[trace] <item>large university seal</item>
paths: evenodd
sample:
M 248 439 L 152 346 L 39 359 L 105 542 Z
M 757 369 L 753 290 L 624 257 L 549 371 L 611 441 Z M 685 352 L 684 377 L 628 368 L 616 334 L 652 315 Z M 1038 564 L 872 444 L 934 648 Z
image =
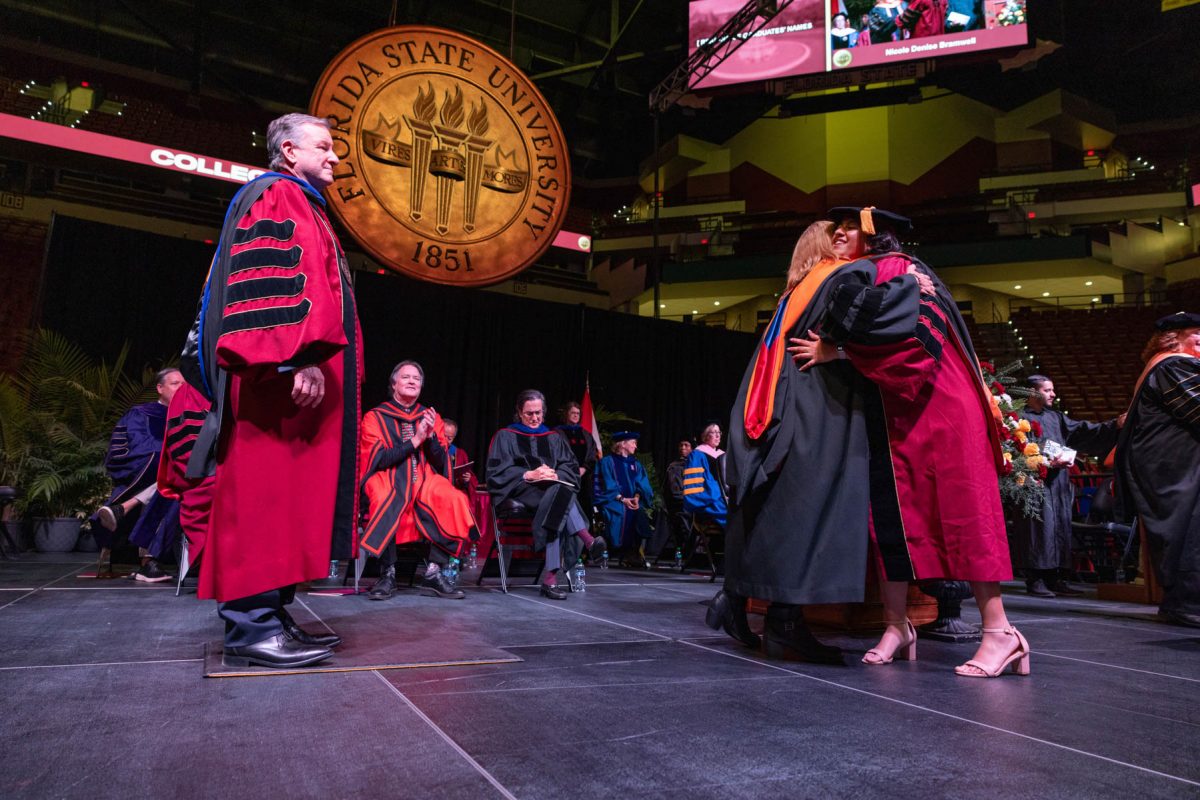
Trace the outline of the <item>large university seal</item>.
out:
M 421 280 L 460 285 L 481 285 L 497 282 L 528 267 L 547 249 L 560 228 L 570 197 L 569 158 L 560 127 L 544 97 L 522 72 L 491 48 L 455 32 L 432 27 L 400 26 L 373 32 L 346 47 L 326 69 L 314 90 L 310 113 L 329 119 L 336 154 L 341 160 L 328 193 L 329 207 L 360 244 L 383 264 Z

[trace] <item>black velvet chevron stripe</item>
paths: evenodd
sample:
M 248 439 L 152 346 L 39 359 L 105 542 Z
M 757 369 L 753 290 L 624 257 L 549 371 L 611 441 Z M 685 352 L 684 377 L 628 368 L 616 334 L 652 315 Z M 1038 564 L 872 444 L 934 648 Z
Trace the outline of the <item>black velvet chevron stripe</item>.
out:
M 168 420 L 167 427 L 169 429 L 173 428 L 185 422 L 198 422 L 202 423 L 207 417 L 208 411 L 193 411 L 189 410 L 181 412 L 178 416 L 173 417 Z
M 246 270 L 270 267 L 293 269 L 299 264 L 303 250 L 301 246 L 297 245 L 285 250 L 280 248 L 266 247 L 258 247 L 242 251 L 230 257 L 230 275 Z
M 943 349 L 943 343 L 926 325 L 918 323 L 914 332 L 914 336 L 928 354 L 932 358 L 936 361 L 940 361 Z
M 837 288 L 833 294 L 828 319 L 833 327 L 832 332 L 837 339 L 858 337 L 867 332 L 876 316 L 883 300 L 883 293 L 877 290 L 861 288 L 844 285 Z
M 288 298 L 297 296 L 302 292 L 306 282 L 306 274 L 301 273 L 288 277 L 266 277 L 249 279 L 230 284 L 226 291 L 226 308 L 240 302 L 273 298 Z
M 935 311 L 931 305 L 922 301 L 919 306 L 919 316 L 914 335 L 929 355 L 936 361 L 940 360 L 944 345 L 944 341 L 949 337 L 947 321 Z
M 297 324 L 307 317 L 312 305 L 308 299 L 304 299 L 294 306 L 272 307 L 228 314 L 223 321 L 222 336 L 243 331 Z
M 195 445 L 196 439 L 193 437 L 170 449 L 171 458 L 176 461 L 183 461 L 186 457 L 190 455 Z
M 263 238 L 287 241 L 292 238 L 295 228 L 295 222 L 290 219 L 279 221 L 265 219 L 257 221 L 247 228 L 235 230 L 233 237 L 233 245 L 239 245 Z
M 202 423 L 197 422 L 190 423 L 172 431 L 166 438 L 168 447 L 172 447 L 182 440 L 188 437 L 197 435 L 202 427 Z
M 915 576 L 907 545 L 900 502 L 897 491 L 894 467 L 882 403 L 877 392 L 871 392 L 865 398 L 869 452 L 869 477 L 872 524 L 887 580 L 912 580 Z

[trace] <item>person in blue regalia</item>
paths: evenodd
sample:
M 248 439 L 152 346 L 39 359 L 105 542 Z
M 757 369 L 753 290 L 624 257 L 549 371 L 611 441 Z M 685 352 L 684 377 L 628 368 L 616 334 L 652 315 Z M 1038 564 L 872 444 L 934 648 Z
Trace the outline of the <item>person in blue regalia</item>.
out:
M 651 534 L 648 513 L 652 506 L 654 495 L 645 469 L 635 456 L 640 433 L 625 431 L 613 434 L 612 453 L 601 459 L 596 469 L 594 498 L 595 504 L 606 524 L 609 539 L 615 549 L 623 554 L 626 565 L 642 567 L 646 564 L 640 549 Z
M 727 495 L 725 485 L 725 452 L 719 448 L 722 436 L 721 427 L 715 423 L 707 426 L 701 436 L 701 444 L 692 451 L 684 465 L 683 482 L 683 500 L 684 510 L 711 519 L 724 529 L 727 519 Z

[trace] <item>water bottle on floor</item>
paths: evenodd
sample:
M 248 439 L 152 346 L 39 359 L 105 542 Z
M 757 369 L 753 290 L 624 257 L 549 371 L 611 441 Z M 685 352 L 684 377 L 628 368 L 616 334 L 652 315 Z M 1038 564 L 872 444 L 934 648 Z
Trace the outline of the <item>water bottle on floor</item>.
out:
M 340 562 L 337 560 L 331 560 L 327 579 L 332 580 L 339 578 L 339 572 Z
M 677 571 L 682 572 L 684 567 L 684 562 L 682 550 L 681 548 L 677 547 L 675 554 L 675 567 Z
M 586 591 L 586 572 L 581 558 L 571 571 L 569 577 L 570 583 L 573 591 L 581 593 Z
M 452 588 L 457 586 L 459 574 L 459 561 L 456 557 L 451 557 L 447 565 L 443 569 L 444 576 L 448 585 Z
M 475 569 L 477 566 L 477 548 L 476 544 L 472 543 L 469 550 L 467 564 L 467 569 Z
M 606 548 L 602 553 L 600 560 L 600 567 L 603 571 L 609 568 L 609 554 Z

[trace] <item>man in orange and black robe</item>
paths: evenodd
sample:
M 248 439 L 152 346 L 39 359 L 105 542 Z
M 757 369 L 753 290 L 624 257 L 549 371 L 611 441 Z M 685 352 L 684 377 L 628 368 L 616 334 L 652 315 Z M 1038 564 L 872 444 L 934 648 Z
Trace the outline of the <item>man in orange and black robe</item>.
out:
M 385 600 L 395 593 L 396 546 L 425 540 L 429 545 L 428 566 L 422 581 L 422 594 L 458 600 L 465 596 L 445 574 L 444 568 L 451 558 L 460 558 L 469 541 L 478 541 L 479 536 L 466 495 L 456 489 L 450 479 L 450 463 L 443 419 L 434 410 L 417 402 L 406 406 L 394 398 L 369 411 L 363 418 L 360 451 L 363 490 L 369 503 L 368 520 L 360 545 L 365 551 L 380 558 L 382 575 L 369 594 L 372 600 Z

